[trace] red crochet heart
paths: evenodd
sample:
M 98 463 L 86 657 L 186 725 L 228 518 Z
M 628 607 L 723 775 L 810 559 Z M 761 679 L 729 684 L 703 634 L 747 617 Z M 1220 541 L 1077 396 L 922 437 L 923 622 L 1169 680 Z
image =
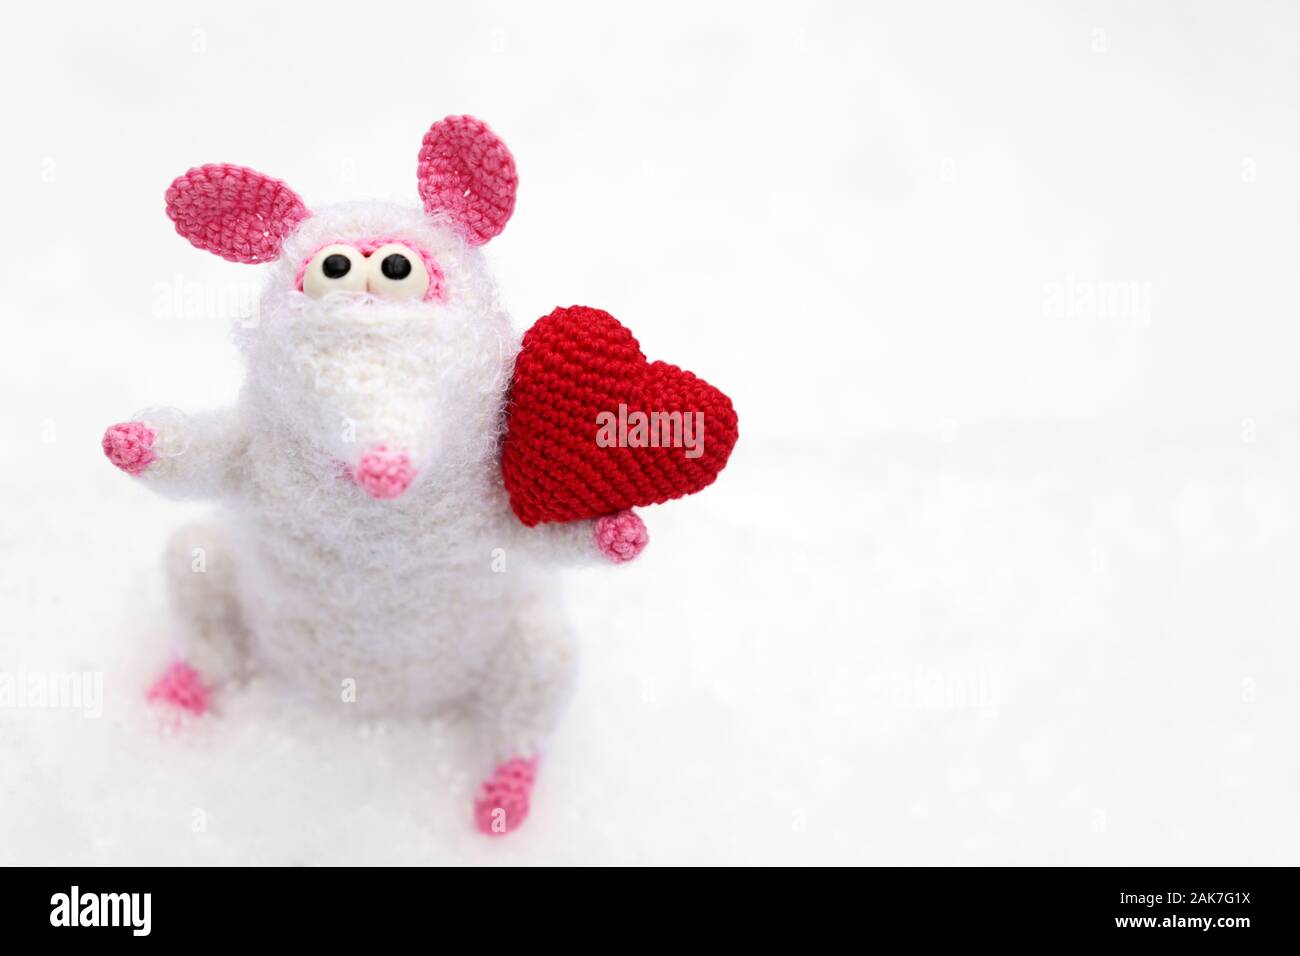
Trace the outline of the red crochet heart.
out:
M 605 311 L 579 306 L 559 308 L 533 325 L 524 337 L 515 368 L 508 407 L 508 425 L 502 453 L 504 479 L 513 511 L 526 526 L 591 518 L 692 494 L 713 482 L 726 463 L 737 438 L 737 417 L 727 396 L 690 372 L 663 362 L 648 363 L 632 333 Z

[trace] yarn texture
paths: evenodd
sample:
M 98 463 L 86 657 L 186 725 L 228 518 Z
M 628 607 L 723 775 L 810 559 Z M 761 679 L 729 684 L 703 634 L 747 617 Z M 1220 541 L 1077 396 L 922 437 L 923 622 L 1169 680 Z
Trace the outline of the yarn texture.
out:
M 598 548 L 605 556 L 616 563 L 621 563 L 632 560 L 639 555 L 648 542 L 648 533 L 642 520 L 631 511 L 624 511 L 617 514 L 603 517 L 597 520 L 595 527 L 595 534 Z
M 165 703 L 196 716 L 202 715 L 208 708 L 207 691 L 198 672 L 183 661 L 175 661 L 151 687 L 145 696 L 149 701 Z
M 726 463 L 738 436 L 738 421 L 729 397 L 695 375 L 665 362 L 648 363 L 633 335 L 607 312 L 576 306 L 554 310 L 526 332 L 517 362 L 509 403 L 509 426 L 503 450 L 504 479 L 514 511 L 525 525 L 580 520 L 662 502 L 699 491 L 713 482 Z M 615 436 L 628 439 L 605 447 L 596 439 L 602 415 L 613 423 L 633 421 L 632 428 L 615 427 Z M 635 422 L 647 422 L 638 441 Z M 682 448 L 688 436 L 697 448 Z
M 139 475 L 157 458 L 153 446 L 156 436 L 152 429 L 140 422 L 127 422 L 111 426 L 106 431 L 102 441 L 102 449 L 112 463 L 130 475 Z
M 475 245 L 483 244 L 500 233 L 513 212 L 518 180 L 513 158 L 504 145 L 483 122 L 470 116 L 452 116 L 434 124 L 425 136 L 419 156 L 417 171 L 420 192 L 428 212 L 447 211 L 457 221 L 467 241 Z
M 214 501 L 215 515 L 176 531 L 163 558 L 177 659 L 148 691 L 148 699 L 198 715 L 209 710 L 213 697 L 257 672 L 293 695 L 363 715 L 435 715 L 451 709 L 472 715 L 479 729 L 485 783 L 475 799 L 474 818 L 483 832 L 506 832 L 526 817 L 540 750 L 555 726 L 573 685 L 576 649 L 552 582 L 555 568 L 590 562 L 625 563 L 642 552 L 649 535 L 630 505 L 689 493 L 712 480 L 735 439 L 735 418 L 724 395 L 671 365 L 646 365 L 628 331 L 597 310 L 559 310 L 529 333 L 523 355 L 478 246 L 500 231 L 513 208 L 516 179 L 511 155 L 485 124 L 464 116 L 433 123 L 421 149 L 418 184 L 424 208 L 377 202 L 346 203 L 310 211 L 284 183 L 239 166 L 203 166 L 178 178 L 167 192 L 167 213 L 191 244 L 237 262 L 272 262 L 255 323 L 243 322 L 235 335 L 248 371 L 238 399 L 228 408 L 192 413 L 150 410 L 106 429 L 101 446 L 112 464 L 164 496 Z M 648 447 L 643 464 L 582 457 L 579 438 L 594 446 L 594 424 L 573 424 L 599 406 L 618 398 L 708 412 L 710 451 L 688 466 L 655 461 Z M 436 296 L 380 295 L 368 284 L 304 292 L 303 263 L 328 245 L 349 246 L 344 261 L 364 270 L 370 253 L 394 242 L 419 255 L 438 279 Z
M 284 237 L 308 215 L 307 207 L 285 183 L 245 167 L 227 164 L 211 164 L 192 169 L 176 179 L 166 193 L 167 215 L 174 221 L 177 232 L 198 248 L 212 252 L 228 260 L 243 263 L 267 262 L 275 259 Z
M 530 807 L 532 790 L 535 782 L 538 763 L 537 758 L 529 759 L 516 758 L 499 765 L 480 788 L 474 803 L 475 821 L 479 831 L 487 835 L 500 836 L 515 830 L 527 817 Z

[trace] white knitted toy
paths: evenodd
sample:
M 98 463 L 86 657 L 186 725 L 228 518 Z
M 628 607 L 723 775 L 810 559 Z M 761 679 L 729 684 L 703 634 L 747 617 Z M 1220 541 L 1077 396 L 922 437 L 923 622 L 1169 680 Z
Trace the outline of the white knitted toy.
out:
M 509 395 L 520 349 L 477 247 L 500 231 L 513 209 L 516 177 L 511 155 L 484 124 L 469 117 L 448 117 L 426 134 L 418 168 L 423 210 L 367 201 L 310 212 L 286 184 L 238 166 L 205 166 L 179 177 L 168 192 L 168 214 L 192 244 L 237 262 L 274 262 L 256 322 L 237 333 L 249 372 L 236 406 L 208 414 L 149 412 L 106 431 L 103 448 L 113 463 L 169 497 L 214 499 L 222 506 L 217 520 L 177 532 L 167 553 L 167 578 L 176 625 L 177 658 L 149 695 L 202 714 L 213 690 L 259 671 L 288 688 L 368 713 L 428 715 L 453 707 L 470 709 L 482 727 L 490 772 L 474 803 L 477 825 L 488 834 L 516 828 L 527 813 L 539 748 L 553 729 L 572 682 L 575 657 L 570 632 L 557 614 L 545 571 L 584 560 L 630 561 L 646 545 L 645 525 L 627 508 L 695 490 L 716 476 L 735 439 L 735 418 L 727 402 L 706 476 L 576 510 L 536 513 L 546 494 L 572 504 L 573 497 L 545 488 L 565 468 L 552 435 L 524 435 L 516 459 L 542 462 L 537 475 L 517 467 L 509 491 L 501 467 Z M 563 396 L 532 410 L 540 422 L 566 403 Z M 596 448 L 596 424 L 586 407 L 578 417 L 586 421 L 585 441 Z M 572 474 L 592 474 L 576 458 Z

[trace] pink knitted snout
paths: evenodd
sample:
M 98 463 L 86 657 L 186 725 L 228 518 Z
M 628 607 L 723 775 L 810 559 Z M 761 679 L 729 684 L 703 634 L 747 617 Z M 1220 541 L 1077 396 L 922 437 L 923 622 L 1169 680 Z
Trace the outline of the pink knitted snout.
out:
M 371 497 L 381 500 L 400 498 L 414 480 L 417 473 L 405 451 L 391 450 L 382 444 L 366 452 L 353 472 L 353 478 Z
M 132 476 L 139 476 L 157 457 L 153 449 L 156 433 L 144 423 L 132 421 L 109 426 L 102 439 L 102 447 L 105 454 L 114 465 Z

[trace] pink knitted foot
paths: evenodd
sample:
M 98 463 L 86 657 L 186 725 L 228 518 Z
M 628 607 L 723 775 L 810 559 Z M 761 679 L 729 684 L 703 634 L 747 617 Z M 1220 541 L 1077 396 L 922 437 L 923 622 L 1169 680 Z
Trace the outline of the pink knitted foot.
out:
M 527 817 L 538 764 L 537 757 L 527 759 L 515 758 L 501 764 L 481 786 L 474 802 L 475 821 L 479 831 L 487 835 L 498 836 L 511 832 L 519 827 Z
M 127 422 L 113 425 L 106 430 L 102 440 L 102 447 L 105 454 L 113 464 L 130 475 L 139 476 L 157 457 L 153 450 L 156 433 L 142 422 Z
M 380 445 L 365 453 L 354 471 L 354 479 L 368 494 L 377 499 L 394 499 L 401 496 L 414 480 L 416 473 L 405 452 L 389 450 L 386 446 Z
M 630 509 L 615 514 L 604 516 L 596 520 L 594 527 L 594 534 L 597 546 L 601 553 L 610 560 L 616 563 L 631 561 L 640 554 L 648 542 L 648 533 L 642 520 Z
M 182 661 L 175 661 L 147 692 L 146 699 L 151 702 L 162 702 L 199 716 L 207 711 L 208 690 L 203 684 L 197 671 Z

